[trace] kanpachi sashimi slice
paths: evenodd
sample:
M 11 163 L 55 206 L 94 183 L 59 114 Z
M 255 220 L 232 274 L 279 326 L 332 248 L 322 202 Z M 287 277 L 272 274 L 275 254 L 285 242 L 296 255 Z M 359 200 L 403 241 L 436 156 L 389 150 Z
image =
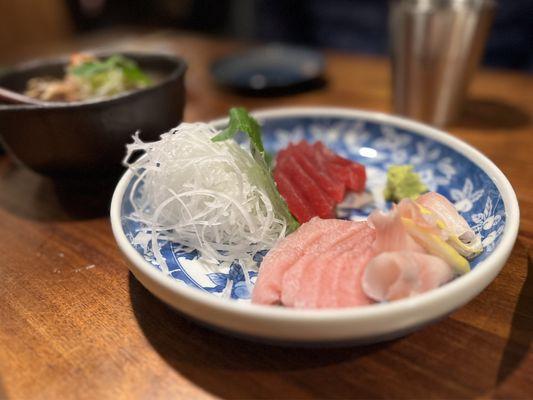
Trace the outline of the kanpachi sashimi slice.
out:
M 463 256 L 470 259 L 475 257 L 481 253 L 483 249 L 480 236 L 476 234 L 463 217 L 458 212 L 450 201 L 438 193 L 434 192 L 429 192 L 417 198 L 416 202 L 425 209 L 434 214 L 440 221 L 443 229 L 448 235 L 447 242 L 458 252 Z
M 294 232 L 282 240 L 272 249 L 267 254 L 261 263 L 257 280 L 252 295 L 252 302 L 259 304 L 279 304 L 281 297 L 281 290 L 282 280 L 285 273 L 291 266 L 311 248 L 323 240 L 333 235 L 339 235 L 339 232 L 353 229 L 353 222 L 344 220 L 312 218 L 309 222 L 303 224 Z
M 313 300 L 318 296 L 318 292 L 320 284 L 318 278 L 321 274 L 320 270 L 327 267 L 331 260 L 337 256 L 358 247 L 359 243 L 364 242 L 364 237 L 372 236 L 372 229 L 364 222 L 352 222 L 348 229 L 331 234 L 328 238 L 324 238 L 321 242 L 314 246 L 309 248 L 301 258 L 292 266 L 288 270 L 285 274 L 282 281 L 282 293 L 281 297 L 282 303 L 287 306 L 306 307 L 313 307 L 305 305 L 317 303 Z
M 366 295 L 376 301 L 390 301 L 413 296 L 434 289 L 451 280 L 454 275 L 452 268 L 440 258 L 432 255 L 408 251 L 394 251 L 381 253 L 369 261 L 363 274 L 362 287 Z
M 415 241 L 408 233 L 402 221 L 400 213 L 393 211 L 386 213 L 378 210 L 374 210 L 368 219 L 368 223 L 376 230 L 376 239 L 372 247 L 374 254 L 378 254 L 382 252 L 391 251 L 402 251 L 404 250 L 425 253 L 424 248 Z

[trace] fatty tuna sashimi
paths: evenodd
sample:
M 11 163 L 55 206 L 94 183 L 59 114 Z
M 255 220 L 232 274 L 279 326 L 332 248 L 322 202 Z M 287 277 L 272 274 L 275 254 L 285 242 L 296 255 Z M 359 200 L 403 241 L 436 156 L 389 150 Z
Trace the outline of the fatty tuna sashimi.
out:
M 315 212 L 306 201 L 302 193 L 299 192 L 298 186 L 294 186 L 284 172 L 278 169 L 274 170 L 274 176 L 278 189 L 283 196 L 291 213 L 294 215 L 299 222 L 308 221 L 315 216 Z
M 327 285 L 329 276 L 333 273 L 336 268 L 339 269 L 345 264 L 355 275 L 357 271 L 358 260 L 360 256 L 369 250 L 373 239 L 373 229 L 369 227 L 367 223 L 361 222 L 362 228 L 348 239 L 343 241 L 318 257 L 315 257 L 305 268 L 301 277 L 301 283 L 294 299 L 294 307 L 299 308 L 316 308 L 320 307 L 321 294 L 325 294 L 323 288 Z M 333 290 L 337 295 L 339 282 Z M 321 307 L 330 307 L 333 305 L 326 303 Z M 359 301 L 352 298 L 352 302 Z M 283 287 L 282 300 L 285 287 Z M 347 277 L 344 279 L 351 279 Z
M 408 251 L 399 251 L 397 252 L 384 252 L 371 259 L 365 269 L 362 280 L 362 287 L 366 295 L 377 301 L 390 301 L 410 297 L 434 289 L 451 280 L 454 275 L 452 268 L 440 258 L 432 255 Z
M 333 217 L 334 202 L 304 170 L 296 161 L 293 157 L 289 155 L 279 162 L 276 168 L 282 172 L 287 176 L 294 187 L 298 187 L 299 191 L 304 194 L 306 202 L 314 212 L 316 216 L 323 218 L 329 218 Z M 303 223 L 307 221 L 299 221 Z
M 322 239 L 321 242 L 308 248 L 303 256 L 292 266 L 288 270 L 285 274 L 282 281 L 282 292 L 281 296 L 282 304 L 289 306 L 306 307 L 295 304 L 296 297 L 298 294 L 300 303 L 306 299 L 313 303 L 312 298 L 317 296 L 320 284 L 313 275 L 320 275 L 320 269 L 324 267 L 327 268 L 328 263 L 336 256 L 357 247 L 363 237 L 369 236 L 371 230 L 365 222 L 353 222 L 348 230 L 333 233 L 327 238 Z
M 336 291 L 336 307 L 351 307 L 371 304 L 372 300 L 364 293 L 362 286 L 362 276 L 368 262 L 372 256 L 372 251 L 369 247 L 366 251 L 361 253 L 356 256 L 352 254 L 345 254 L 340 257 L 339 264 L 341 268 L 339 272 L 339 278 Z
M 353 229 L 353 222 L 349 221 L 334 219 L 327 219 L 313 218 L 277 244 L 274 248 L 269 251 L 261 263 L 258 277 L 252 295 L 252 302 L 259 304 L 279 304 L 281 296 L 281 290 L 282 280 L 285 272 L 305 254 L 307 250 L 327 238 L 333 235 L 337 235 L 341 232 Z

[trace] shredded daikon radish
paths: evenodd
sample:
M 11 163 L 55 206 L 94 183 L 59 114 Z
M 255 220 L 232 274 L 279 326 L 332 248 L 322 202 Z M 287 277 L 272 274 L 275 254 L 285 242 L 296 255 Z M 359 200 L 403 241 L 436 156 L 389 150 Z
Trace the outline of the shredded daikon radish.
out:
M 248 265 L 253 255 L 259 251 L 270 249 L 286 232 L 286 221 L 278 215 L 268 195 L 257 180 L 259 167 L 250 154 L 232 140 L 217 142 L 210 141 L 218 132 L 209 125 L 202 123 L 184 123 L 162 135 L 160 141 L 143 143 L 136 134 L 133 143 L 127 146 L 127 154 L 124 162 L 137 176 L 129 198 L 135 212 L 129 217 L 142 223 L 145 232 L 150 238 L 146 245 L 150 245 L 155 258 L 163 270 L 168 273 L 168 268 L 159 248 L 158 240 L 170 240 L 192 249 L 197 249 L 202 257 L 226 265 L 236 260 L 243 266 Z M 145 155 L 130 163 L 132 154 L 141 150 Z M 140 192 L 140 196 L 134 196 L 135 192 Z

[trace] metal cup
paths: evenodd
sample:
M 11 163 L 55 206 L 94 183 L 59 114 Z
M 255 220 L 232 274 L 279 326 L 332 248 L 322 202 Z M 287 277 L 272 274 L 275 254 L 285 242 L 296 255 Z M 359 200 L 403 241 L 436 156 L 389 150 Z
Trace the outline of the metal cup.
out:
M 495 2 L 491 0 L 391 0 L 390 5 L 390 32 L 391 42 L 394 109 L 396 113 L 414 118 L 441 127 L 447 125 L 457 117 L 463 104 L 468 83 L 480 60 L 494 13 Z

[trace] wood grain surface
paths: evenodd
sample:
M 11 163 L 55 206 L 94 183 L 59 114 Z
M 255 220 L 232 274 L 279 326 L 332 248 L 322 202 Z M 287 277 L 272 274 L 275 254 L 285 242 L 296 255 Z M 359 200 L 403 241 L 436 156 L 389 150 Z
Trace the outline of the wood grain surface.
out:
M 14 164 L 5 156 L 0 156 L 0 399 L 95 399 L 314 398 L 533 398 L 533 253 L 533 77 L 517 73 L 483 70 L 475 76 L 463 117 L 449 131 L 482 151 L 502 169 L 516 190 L 521 208 L 520 233 L 509 261 L 491 285 L 467 305 L 440 322 L 401 339 L 379 345 L 330 349 L 291 349 L 243 341 L 208 330 L 174 312 L 152 296 L 132 276 L 113 239 L 107 214 L 113 180 L 62 186 Z M 171 51 L 188 59 L 186 121 L 206 120 L 224 115 L 231 105 L 244 105 L 250 109 L 296 105 L 326 105 L 390 111 L 390 86 L 387 60 L 327 51 L 327 85 L 320 90 L 279 98 L 246 98 L 215 87 L 208 73 L 209 61 L 240 46 L 215 39 L 168 32 L 135 34 L 120 32 L 71 41 L 53 48 L 10 55 L 11 59 L 32 57 L 45 52 L 100 47 Z

